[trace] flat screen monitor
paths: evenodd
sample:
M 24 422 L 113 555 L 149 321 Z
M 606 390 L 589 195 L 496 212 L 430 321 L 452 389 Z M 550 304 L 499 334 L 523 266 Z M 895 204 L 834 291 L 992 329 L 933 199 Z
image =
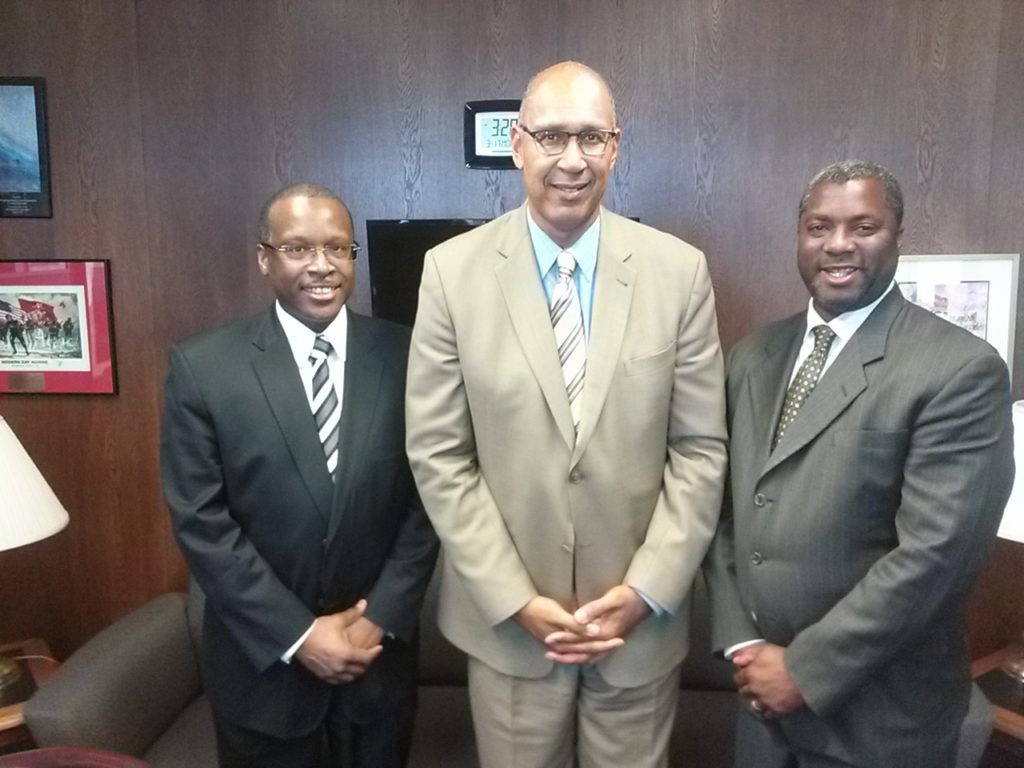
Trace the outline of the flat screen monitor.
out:
M 418 292 L 425 253 L 434 246 L 485 223 L 488 219 L 406 219 L 402 220 L 367 220 L 367 242 L 373 315 L 409 326 L 413 326 L 418 302 Z

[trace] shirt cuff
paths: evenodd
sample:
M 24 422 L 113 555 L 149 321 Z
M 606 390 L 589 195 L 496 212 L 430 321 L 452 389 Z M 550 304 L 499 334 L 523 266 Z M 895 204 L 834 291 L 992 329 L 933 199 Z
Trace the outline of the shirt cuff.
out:
M 655 601 L 639 589 L 635 587 L 631 587 L 636 593 L 648 606 L 656 616 L 660 617 L 666 614 L 668 612 Z
M 310 626 L 296 642 L 279 658 L 286 664 L 290 664 L 294 655 L 312 632 L 317 620 L 315 620 Z
M 731 660 L 735 653 L 744 648 L 765 642 L 764 638 L 759 638 L 741 642 L 725 648 L 723 655 L 726 660 Z

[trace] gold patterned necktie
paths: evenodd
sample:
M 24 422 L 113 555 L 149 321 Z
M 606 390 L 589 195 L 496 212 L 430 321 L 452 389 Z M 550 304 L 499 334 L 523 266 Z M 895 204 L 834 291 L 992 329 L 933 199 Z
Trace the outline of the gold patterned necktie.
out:
M 824 367 L 835 333 L 826 325 L 818 325 L 812 331 L 814 338 L 814 346 L 809 356 L 805 359 L 792 383 L 787 391 L 771 448 L 774 450 L 788 427 L 792 424 L 799 410 L 815 387 Z
M 558 277 L 550 299 L 550 314 L 575 432 L 579 431 L 586 362 L 586 346 L 581 305 L 573 277 L 577 262 L 570 252 L 562 250 L 557 259 Z
M 319 438 L 323 446 L 328 469 L 333 481 L 338 460 L 338 428 L 341 410 L 336 389 L 333 384 L 327 359 L 332 349 L 330 342 L 321 335 L 317 335 L 309 359 L 313 369 L 312 394 L 312 408 Z

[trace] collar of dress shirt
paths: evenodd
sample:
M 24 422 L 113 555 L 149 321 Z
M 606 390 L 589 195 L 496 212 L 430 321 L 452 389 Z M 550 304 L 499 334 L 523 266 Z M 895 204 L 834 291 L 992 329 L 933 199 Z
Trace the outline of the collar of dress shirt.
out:
M 301 370 L 309 365 L 309 358 L 317 334 L 311 329 L 286 311 L 277 300 L 275 306 L 277 315 L 297 364 Z M 330 342 L 338 360 L 345 363 L 347 351 L 347 311 L 344 306 L 336 317 L 321 334 Z
M 836 353 L 847 343 L 885 297 L 893 290 L 897 290 L 895 279 L 883 294 L 869 305 L 842 314 L 837 316 L 827 323 L 816 311 L 813 304 L 813 299 L 809 300 L 807 315 L 807 323 L 805 335 L 805 342 L 808 337 L 813 338 L 813 328 L 819 325 L 827 324 L 837 336 L 832 346 Z
M 527 204 L 527 224 L 541 276 L 546 276 L 557 260 L 558 255 L 564 250 L 571 251 L 577 263 L 576 273 L 586 282 L 580 285 L 580 292 L 583 293 L 585 284 L 588 293 L 595 273 L 600 231 L 600 215 L 573 244 L 564 249 L 557 245 L 541 228 L 534 220 Z

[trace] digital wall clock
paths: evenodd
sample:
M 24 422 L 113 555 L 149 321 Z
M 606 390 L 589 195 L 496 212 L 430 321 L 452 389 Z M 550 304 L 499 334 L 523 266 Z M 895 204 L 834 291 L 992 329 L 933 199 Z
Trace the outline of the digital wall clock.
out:
M 465 163 L 468 168 L 487 169 L 514 169 L 511 146 L 511 129 L 518 121 L 520 99 L 502 99 L 500 100 L 483 100 L 466 102 L 464 114 L 464 143 Z

